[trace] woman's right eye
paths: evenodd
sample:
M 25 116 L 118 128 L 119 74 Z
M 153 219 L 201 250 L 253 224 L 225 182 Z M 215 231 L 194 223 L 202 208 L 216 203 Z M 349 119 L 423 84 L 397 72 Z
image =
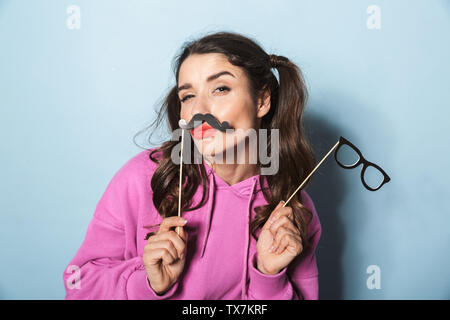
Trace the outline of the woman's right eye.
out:
M 189 98 L 193 96 L 194 95 L 189 95 L 185 96 L 183 99 L 179 100 L 183 103 L 184 102 Z

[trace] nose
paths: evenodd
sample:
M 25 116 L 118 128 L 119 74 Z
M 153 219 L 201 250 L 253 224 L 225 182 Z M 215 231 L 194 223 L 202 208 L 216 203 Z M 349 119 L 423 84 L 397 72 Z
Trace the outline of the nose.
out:
M 206 97 L 201 97 L 203 96 L 199 94 L 196 99 L 194 106 L 191 109 L 191 117 L 198 113 L 204 114 L 209 113 L 210 113 L 211 109 L 209 99 Z

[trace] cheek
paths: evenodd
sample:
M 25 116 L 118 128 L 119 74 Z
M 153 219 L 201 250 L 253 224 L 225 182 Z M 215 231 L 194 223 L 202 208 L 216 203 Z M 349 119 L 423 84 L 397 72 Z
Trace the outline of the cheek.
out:
M 241 128 L 243 129 L 247 129 L 254 128 L 255 120 L 255 112 L 251 109 L 247 108 L 245 112 L 243 112 L 243 114 L 241 118 L 242 122 L 241 123 Z
M 252 128 L 254 128 L 255 122 L 255 113 L 251 110 L 249 106 L 242 106 L 239 112 L 231 117 L 229 118 L 232 126 L 236 130 L 240 129 L 245 130 Z
M 245 130 L 254 127 L 255 120 L 256 116 L 255 109 L 248 96 L 236 96 L 227 106 L 220 109 L 225 110 L 220 114 L 220 118 L 229 122 L 231 126 L 235 129 L 243 129 Z

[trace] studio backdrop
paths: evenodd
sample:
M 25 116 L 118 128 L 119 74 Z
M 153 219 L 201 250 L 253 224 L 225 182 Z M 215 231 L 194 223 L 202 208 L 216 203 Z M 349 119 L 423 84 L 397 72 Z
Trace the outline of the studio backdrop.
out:
M 313 176 L 307 190 L 314 203 L 322 225 L 322 235 L 316 252 L 319 271 L 320 299 L 450 299 L 450 229 L 449 188 L 450 50 L 450 1 L 446 0 L 246 1 L 175 1 L 1 0 L 0 5 L 0 248 L 0 299 L 64 299 L 63 272 L 81 244 L 96 206 L 113 175 L 132 157 L 146 148 L 154 147 L 140 131 L 148 126 L 155 118 L 167 89 L 175 84 L 172 68 L 173 59 L 185 42 L 216 31 L 230 31 L 240 33 L 258 42 L 267 52 L 288 57 L 302 69 L 309 92 L 304 125 L 317 159 L 321 159 L 343 136 L 358 147 L 364 158 L 382 167 L 392 180 L 373 192 L 364 187 L 360 178 L 362 166 L 348 170 L 338 165 L 331 153 Z M 161 131 L 159 140 L 170 139 L 170 133 Z

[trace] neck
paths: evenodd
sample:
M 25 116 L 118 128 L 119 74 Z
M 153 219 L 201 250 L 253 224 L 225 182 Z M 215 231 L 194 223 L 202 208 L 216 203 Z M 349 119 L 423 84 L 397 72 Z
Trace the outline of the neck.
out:
M 242 157 L 240 157 L 237 151 L 237 146 L 234 146 L 234 158 L 232 162 L 227 158 L 226 154 L 226 150 L 218 156 L 214 156 L 206 158 L 204 158 L 206 163 L 210 166 L 219 177 L 230 185 L 230 186 L 244 180 L 256 175 L 260 174 L 260 169 L 258 164 L 254 163 L 257 158 L 258 160 L 257 153 L 255 155 L 255 150 L 250 151 L 247 143 L 245 143 L 245 151 Z M 254 155 L 252 161 L 249 160 L 249 155 L 251 151 Z
M 247 179 L 260 173 L 259 167 L 254 164 L 214 164 L 213 162 L 210 166 L 220 178 L 226 182 L 231 186 L 239 182 Z

